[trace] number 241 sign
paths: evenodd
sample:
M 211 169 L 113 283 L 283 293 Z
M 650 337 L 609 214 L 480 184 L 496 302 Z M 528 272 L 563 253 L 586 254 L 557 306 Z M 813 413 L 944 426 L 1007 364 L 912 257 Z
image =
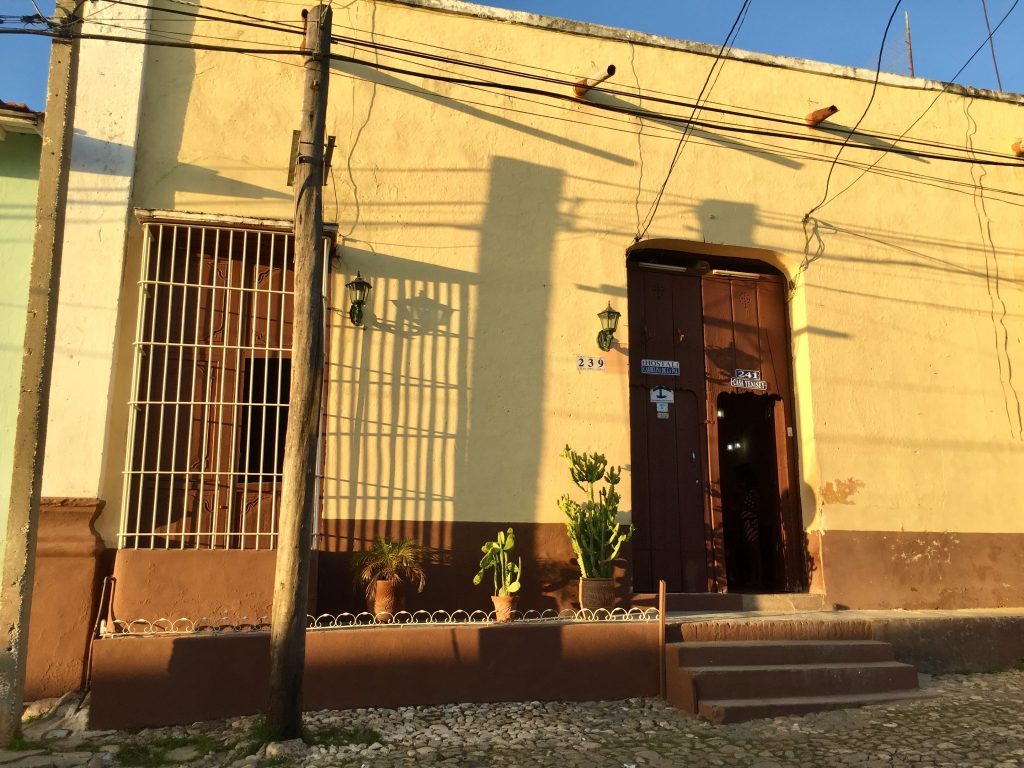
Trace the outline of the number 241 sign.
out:
M 605 366 L 604 358 L 581 355 L 576 355 L 576 366 L 577 370 L 602 371 Z

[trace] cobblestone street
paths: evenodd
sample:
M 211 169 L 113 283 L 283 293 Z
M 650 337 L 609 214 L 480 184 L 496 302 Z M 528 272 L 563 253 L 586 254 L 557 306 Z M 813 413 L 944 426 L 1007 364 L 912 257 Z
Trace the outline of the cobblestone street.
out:
M 518 703 L 310 713 L 307 717 L 310 745 L 299 742 L 260 746 L 258 718 L 241 718 L 180 728 L 152 729 L 136 733 L 51 731 L 21 752 L 0 752 L 0 765 L 20 768 L 50 766 L 188 765 L 196 767 L 345 766 L 558 766 L 733 766 L 754 767 L 791 766 L 1024 766 L 1024 670 L 984 675 L 950 675 L 921 680 L 928 697 L 907 703 L 759 721 L 727 726 L 712 726 L 650 699 L 595 703 Z

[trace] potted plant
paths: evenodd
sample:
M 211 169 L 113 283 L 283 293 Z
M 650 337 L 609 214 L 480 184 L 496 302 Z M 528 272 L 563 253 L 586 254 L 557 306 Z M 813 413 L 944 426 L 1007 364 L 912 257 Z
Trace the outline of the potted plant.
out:
M 392 615 L 404 609 L 405 586 L 413 586 L 421 593 L 425 585 L 425 574 L 423 566 L 424 547 L 413 539 L 394 541 L 384 537 L 378 537 L 369 548 L 355 556 L 355 583 L 365 588 L 368 607 L 375 616 L 382 614 Z
M 620 497 L 616 489 L 621 477 L 621 468 L 610 468 L 604 455 L 595 453 L 577 453 L 566 446 L 562 456 L 567 460 L 572 481 L 588 495 L 583 503 L 576 502 L 566 494 L 560 498 L 558 504 L 566 519 L 567 532 L 581 571 L 579 594 L 581 608 L 596 610 L 600 608 L 610 609 L 614 604 L 613 564 L 623 544 L 629 541 L 635 531 L 633 526 L 624 527 L 617 520 Z M 596 484 L 603 479 L 607 486 L 595 491 Z
M 498 531 L 496 540 L 487 542 L 482 547 L 483 556 L 479 564 L 479 571 L 472 580 L 475 585 L 481 584 L 486 570 L 493 570 L 494 594 L 491 599 L 494 605 L 496 622 L 511 622 L 519 598 L 516 593 L 520 590 L 521 557 L 517 563 L 513 563 L 510 558 L 515 542 L 513 529 L 511 527 L 505 532 Z

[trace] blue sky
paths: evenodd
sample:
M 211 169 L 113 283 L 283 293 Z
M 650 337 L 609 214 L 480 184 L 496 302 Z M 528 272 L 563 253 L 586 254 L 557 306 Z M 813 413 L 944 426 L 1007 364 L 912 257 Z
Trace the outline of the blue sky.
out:
M 754 0 L 736 43 L 737 48 L 856 66 L 875 68 L 881 35 L 895 0 Z M 721 44 L 742 2 L 739 0 L 493 0 L 485 4 L 648 32 L 682 39 Z M 981 0 L 904 0 L 883 54 L 883 70 L 907 74 L 907 60 L 903 38 L 902 10 L 910 11 L 916 75 L 930 79 L 949 80 L 986 36 Z M 0 100 L 23 102 L 36 109 L 44 108 L 48 42 L 41 38 L 4 35 L 0 37 Z M 1004 90 L 1024 93 L 1024 3 L 1020 4 L 994 38 Z M 986 47 L 958 79 L 960 83 L 989 88 L 997 87 L 991 55 Z M 293 17 L 286 4 L 264 0 L 219 0 L 222 7 L 272 18 Z M 0 14 L 33 14 L 31 0 L 0 0 Z M 1012 5 L 1013 0 L 986 0 L 993 27 Z M 37 3 L 47 12 L 53 8 L 53 0 Z

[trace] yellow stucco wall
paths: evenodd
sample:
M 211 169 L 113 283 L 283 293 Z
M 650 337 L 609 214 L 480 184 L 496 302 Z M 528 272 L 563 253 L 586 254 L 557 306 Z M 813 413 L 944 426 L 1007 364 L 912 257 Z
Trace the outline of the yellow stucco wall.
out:
M 588 105 L 432 82 L 337 62 L 331 79 L 328 130 L 338 141 L 324 210 L 341 232 L 333 287 L 325 516 L 558 522 L 555 499 L 570 487 L 559 452 L 564 445 L 605 452 L 614 463 L 630 463 L 626 356 L 613 350 L 602 373 L 578 373 L 575 354 L 596 354 L 597 313 L 608 301 L 625 313 L 625 253 L 661 184 L 680 136 L 676 127 L 605 113 Z M 1019 224 L 1024 168 L 988 168 L 892 155 L 803 226 L 803 215 L 821 199 L 835 146 L 696 131 L 683 150 L 648 235 L 774 252 L 796 287 L 790 303 L 805 523 L 822 530 L 1024 532 L 1016 503 L 1024 494 L 1021 400 L 1024 396 L 1024 231 Z M 292 204 L 285 178 L 291 131 L 297 126 L 302 71 L 295 56 L 276 60 L 212 52 L 148 49 L 133 205 L 214 214 L 290 217 Z M 701 54 L 378 2 L 359 2 L 336 10 L 335 32 L 421 49 L 440 44 L 473 61 L 491 57 L 581 77 L 611 62 L 619 67 L 613 85 L 649 97 L 642 106 L 686 116 L 688 108 L 649 102 L 655 92 L 694 97 L 713 59 Z M 715 84 L 713 102 L 796 118 L 831 102 L 842 110 L 831 123 L 851 127 L 870 98 L 871 80 L 729 59 Z M 1006 152 L 1022 113 L 1020 103 L 944 94 L 911 134 L 917 139 Z M 886 78 L 861 128 L 898 135 L 935 99 L 938 90 L 908 79 Z M 343 286 L 359 269 L 374 285 L 366 330 L 347 325 Z M 111 429 L 104 535 L 115 532 L 124 428 Z M 200 34 L 294 47 L 290 35 L 204 22 Z M 849 148 L 831 178 L 832 193 L 844 189 L 878 153 Z M 380 53 L 382 64 L 474 74 L 471 70 Z M 126 278 L 120 306 L 130 315 L 138 288 Z M 155 13 L 154 29 L 188 30 L 189 25 Z M 139 268 L 137 231 L 129 244 L 127 275 Z M 121 339 L 119 371 L 130 374 L 130 339 Z M 335 52 L 373 59 L 376 54 L 336 44 Z M 763 127 L 763 122 L 704 114 L 713 119 Z M 565 94 L 565 85 L 538 84 Z M 629 472 L 622 488 L 628 508 Z

